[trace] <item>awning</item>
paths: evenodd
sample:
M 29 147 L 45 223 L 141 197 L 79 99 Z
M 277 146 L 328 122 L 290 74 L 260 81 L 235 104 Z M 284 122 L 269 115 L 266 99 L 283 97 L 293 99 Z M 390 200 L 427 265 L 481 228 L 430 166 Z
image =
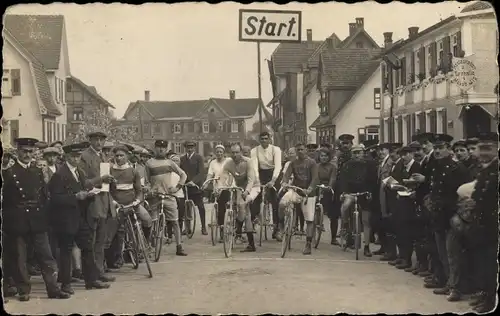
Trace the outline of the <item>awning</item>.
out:
M 464 109 L 468 106 L 479 106 L 491 116 L 496 118 L 498 114 L 498 96 L 491 94 L 469 94 L 463 96 L 455 101 L 455 105 L 461 106 L 459 113 L 460 117 L 463 113 Z
M 495 118 L 498 116 L 498 105 L 496 104 L 467 104 L 469 105 L 464 105 L 460 108 L 458 117 L 459 116 L 460 118 L 463 114 L 465 110 L 466 111 L 468 106 L 479 106 L 487 113 L 492 117 Z

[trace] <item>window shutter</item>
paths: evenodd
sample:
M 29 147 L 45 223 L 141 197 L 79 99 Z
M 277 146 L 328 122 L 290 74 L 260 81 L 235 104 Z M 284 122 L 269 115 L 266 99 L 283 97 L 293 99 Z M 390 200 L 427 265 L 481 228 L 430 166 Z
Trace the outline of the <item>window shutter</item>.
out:
M 244 131 L 243 125 L 244 121 L 243 120 L 239 120 L 238 123 L 238 131 L 239 133 Z
M 427 132 L 426 127 L 426 117 L 425 113 L 421 112 L 423 113 L 419 114 L 420 116 L 420 127 L 419 125 L 420 132 Z
M 450 36 L 448 36 L 443 39 L 443 64 L 441 65 L 442 67 L 443 72 L 446 73 L 450 71 L 451 69 L 452 57 L 451 59 L 450 53 L 451 55 L 450 48 Z
M 21 86 L 20 69 L 12 69 L 11 72 L 11 87 L 12 95 L 14 96 L 21 95 Z
M 174 134 L 175 128 L 175 124 L 173 123 L 169 123 L 171 128 L 171 134 Z
M 425 78 L 426 72 L 426 60 L 425 47 L 421 47 L 419 53 L 419 77 L 422 76 Z
M 410 66 L 411 72 L 410 76 L 414 77 L 415 75 L 415 52 L 412 52 L 411 57 L 411 64 Z M 413 79 L 412 81 L 414 81 Z
M 431 76 L 433 76 L 437 75 L 437 44 L 436 42 L 432 42 L 431 45 Z
M 443 134 L 447 134 L 447 112 L 445 108 L 442 112 L 442 120 L 441 125 L 442 123 L 442 128 Z
M 381 71 L 382 75 L 383 89 L 384 93 L 387 90 L 388 86 L 388 68 L 386 64 L 382 64 L 382 68 Z
M 410 121 L 411 129 L 411 136 L 414 134 L 417 128 L 415 125 L 416 125 L 416 114 L 414 113 L 412 114 L 411 115 L 411 123 Z M 411 137 L 409 138 L 411 139 Z
M 461 54 L 462 48 L 462 44 L 461 31 L 459 31 L 456 33 L 457 41 L 457 46 L 458 56 L 455 57 L 464 57 Z
M 403 57 L 401 60 L 401 85 L 405 86 L 406 84 L 406 57 Z
M 396 69 L 395 72 L 396 72 L 395 77 L 395 86 L 396 88 L 399 87 L 400 83 L 400 73 L 401 75 L 400 69 Z

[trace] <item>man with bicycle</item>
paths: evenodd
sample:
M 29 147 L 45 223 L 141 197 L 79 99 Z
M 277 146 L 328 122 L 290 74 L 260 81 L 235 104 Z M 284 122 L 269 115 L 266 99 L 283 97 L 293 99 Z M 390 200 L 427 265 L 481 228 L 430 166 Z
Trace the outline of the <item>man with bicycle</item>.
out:
M 147 161 L 146 166 L 146 170 L 149 177 L 149 182 L 151 185 L 151 191 L 154 193 L 166 194 L 167 195 L 163 201 L 161 201 L 165 207 L 165 217 L 169 225 L 172 225 L 177 246 L 176 255 L 181 256 L 187 256 L 182 247 L 182 243 L 180 227 L 178 222 L 179 216 L 178 206 L 174 195 L 185 183 L 187 179 L 186 173 L 172 161 L 166 158 L 168 150 L 168 141 L 164 140 L 156 140 L 154 145 L 155 147 L 155 157 Z M 171 182 L 171 172 L 177 173 L 180 177 L 180 181 L 174 185 Z
M 346 241 L 348 246 L 352 246 L 353 243 L 352 236 L 348 226 L 351 210 L 354 206 L 355 199 L 349 194 L 366 192 L 370 194 L 358 197 L 358 205 L 359 205 L 363 229 L 364 249 L 364 254 L 367 258 L 372 256 L 369 246 L 370 242 L 370 208 L 371 210 L 370 200 L 366 197 L 374 194 L 378 191 L 377 182 L 377 171 L 373 164 L 367 162 L 365 158 L 364 147 L 360 145 L 355 145 L 351 147 L 351 159 L 344 163 L 338 177 L 338 186 L 341 196 L 341 211 L 342 227 L 347 233 Z
M 306 244 L 302 254 L 307 255 L 311 255 L 311 246 L 314 230 L 313 222 L 314 218 L 316 187 L 318 183 L 318 167 L 315 161 L 309 157 L 304 144 L 300 143 L 295 146 L 297 158 L 291 162 L 283 177 L 283 187 L 286 191 L 291 176 L 293 175 L 292 185 L 303 189 L 306 196 L 302 197 L 296 191 L 288 190 L 282 198 L 279 207 L 279 232 L 276 237 L 278 241 L 282 241 L 282 234 L 284 230 L 284 215 L 285 210 L 290 203 L 296 204 L 300 203 L 302 212 L 306 223 Z
M 242 233 L 243 222 L 245 224 L 248 240 L 248 246 L 241 252 L 255 252 L 256 249 L 254 241 L 252 217 L 250 211 L 251 204 L 255 199 L 259 193 L 258 179 L 255 174 L 255 168 L 249 158 L 243 156 L 241 145 L 237 144 L 233 144 L 231 147 L 231 157 L 224 162 L 219 178 L 222 183 L 227 183 L 229 178 L 235 179 L 233 184 L 243 189 L 243 192 L 237 191 L 236 196 L 238 208 L 237 225 L 236 230 L 238 235 Z
M 259 137 L 260 141 L 260 145 L 251 150 L 251 158 L 257 174 L 260 180 L 260 184 L 266 186 L 266 195 L 264 198 L 272 205 L 273 213 L 273 221 L 276 225 L 278 218 L 277 214 L 278 208 L 278 201 L 277 192 L 273 189 L 279 176 L 282 165 L 282 153 L 280 148 L 271 144 L 270 134 L 267 132 L 262 132 Z M 259 212 L 262 198 L 263 189 L 255 200 L 254 204 L 256 208 L 259 207 Z M 276 238 L 277 226 L 275 225 L 273 232 L 273 238 Z

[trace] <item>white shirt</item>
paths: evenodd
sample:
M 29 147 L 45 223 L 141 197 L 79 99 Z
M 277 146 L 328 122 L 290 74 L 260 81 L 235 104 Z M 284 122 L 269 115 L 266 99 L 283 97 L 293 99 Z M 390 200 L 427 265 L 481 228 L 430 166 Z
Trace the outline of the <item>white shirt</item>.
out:
M 230 158 L 223 158 L 220 162 L 216 159 L 211 160 L 209 164 L 207 176 L 207 180 L 214 177 L 218 177 L 220 179 L 224 163 Z M 220 181 L 215 181 L 213 185 L 214 189 L 220 186 L 228 186 L 232 183 L 226 184 L 228 183 L 224 184 L 219 180 Z
M 402 159 L 400 158 L 396 161 L 395 161 L 391 169 L 391 172 L 393 172 L 397 163 Z
M 26 164 L 22 163 L 21 161 L 17 160 L 18 164 L 25 169 L 29 168 L 30 167 L 30 163 Z
M 67 162 L 66 163 L 69 169 L 73 175 L 74 177 L 77 182 L 81 182 L 80 181 L 76 172 L 76 169 L 78 169 Z
M 267 148 L 263 148 L 261 144 L 251 150 L 251 158 L 253 162 L 255 168 L 258 176 L 258 169 L 262 169 L 266 170 L 269 169 L 273 169 L 273 180 L 276 180 L 278 178 L 282 164 L 282 155 L 281 150 L 278 146 L 270 145 L 269 144 Z
M 50 166 L 47 167 L 53 172 L 51 173 L 54 173 L 56 172 L 56 166 L 54 165 Z
M 413 158 L 405 167 L 406 171 L 409 172 L 410 172 L 410 170 L 414 162 L 415 162 Z
M 180 176 L 177 173 L 173 172 L 169 172 L 167 176 L 167 182 L 169 183 L 169 187 L 176 187 L 180 180 Z M 172 194 L 178 198 L 184 198 L 184 191 L 185 190 L 181 189 L 176 192 Z
M 423 162 L 428 162 L 430 158 L 433 153 L 434 150 L 433 149 L 426 155 L 425 155 L 422 161 Z

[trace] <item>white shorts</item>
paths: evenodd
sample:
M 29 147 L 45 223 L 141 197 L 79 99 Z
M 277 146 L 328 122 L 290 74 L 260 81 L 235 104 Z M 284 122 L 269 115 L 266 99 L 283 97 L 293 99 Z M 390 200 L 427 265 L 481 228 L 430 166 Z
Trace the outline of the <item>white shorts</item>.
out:
M 280 206 L 286 206 L 290 204 L 301 204 L 301 208 L 305 221 L 313 221 L 314 219 L 315 205 L 316 201 L 316 197 L 310 197 L 306 198 L 302 197 L 292 189 L 289 189 L 284 195 L 280 201 Z

